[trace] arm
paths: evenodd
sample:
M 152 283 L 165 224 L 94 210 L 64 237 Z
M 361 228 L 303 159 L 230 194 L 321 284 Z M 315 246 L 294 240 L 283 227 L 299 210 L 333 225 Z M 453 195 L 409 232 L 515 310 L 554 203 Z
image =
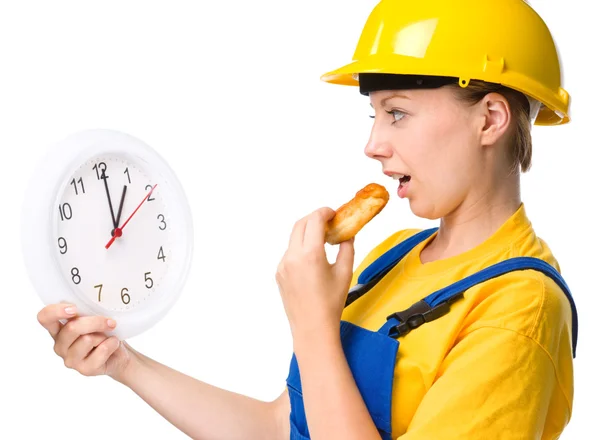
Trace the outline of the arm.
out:
M 341 343 L 338 331 L 320 332 L 316 337 L 298 336 L 294 341 L 296 357 L 302 378 L 302 389 L 306 415 L 312 439 L 380 440 L 381 436 L 376 428 L 359 391 L 345 357 Z
M 276 279 L 291 329 L 294 348 L 302 381 L 303 402 L 308 426 L 312 439 L 377 440 L 381 439 L 359 391 L 345 356 L 340 337 L 340 323 L 349 286 L 353 283 L 354 238 L 340 243 L 335 265 L 329 263 L 324 247 L 325 225 L 337 212 L 324 206 L 295 223 L 288 248 L 277 268 Z
M 114 377 L 133 391 L 172 424 L 194 439 L 229 440 L 241 439 L 246 440 L 285 439 L 285 421 L 289 412 L 289 402 L 287 414 L 285 408 L 287 392 L 274 402 L 265 402 L 219 388 L 190 377 L 158 362 L 128 347 L 132 355 L 132 361 L 122 377 Z
M 56 354 L 63 358 L 66 367 L 71 368 L 86 376 L 107 375 L 130 388 L 172 424 L 194 439 L 229 440 L 242 439 L 246 440 L 259 439 L 289 439 L 289 400 L 286 392 L 273 402 L 264 402 L 209 385 L 165 366 L 136 351 L 125 342 L 121 343 L 115 336 L 107 337 L 104 333 L 114 328 L 115 323 L 100 316 L 77 316 L 75 307 L 62 304 L 45 306 L 38 315 L 38 320 L 55 341 L 54 348 Z M 64 326 L 60 320 L 68 320 Z
M 421 402 L 406 432 L 398 440 L 417 440 L 437 438 L 451 439 L 489 439 L 493 438 L 514 439 L 525 439 L 556 438 L 570 418 L 570 405 L 563 388 L 558 380 L 555 366 L 547 352 L 534 340 L 522 334 L 504 328 L 484 327 L 473 331 L 462 337 L 443 361 L 436 380 Z

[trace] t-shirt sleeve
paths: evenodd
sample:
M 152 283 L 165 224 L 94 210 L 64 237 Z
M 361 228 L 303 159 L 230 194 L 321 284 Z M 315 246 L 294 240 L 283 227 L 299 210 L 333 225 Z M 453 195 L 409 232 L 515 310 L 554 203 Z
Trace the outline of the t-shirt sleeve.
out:
M 481 327 L 461 337 L 445 358 L 435 381 L 420 404 L 405 434 L 401 435 L 398 440 L 451 439 L 534 439 L 547 438 L 543 431 L 560 432 L 570 417 L 568 405 L 557 379 L 553 362 L 547 352 L 534 340 L 522 334 L 509 329 L 492 327 Z M 560 394 L 557 407 L 556 393 Z

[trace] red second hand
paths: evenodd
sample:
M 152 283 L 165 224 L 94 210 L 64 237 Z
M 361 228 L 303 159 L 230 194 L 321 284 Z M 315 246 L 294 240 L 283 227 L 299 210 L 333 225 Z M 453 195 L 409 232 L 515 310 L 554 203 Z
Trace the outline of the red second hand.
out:
M 122 231 L 133 216 L 139 209 L 142 205 L 150 196 L 158 184 L 155 184 L 144 198 L 139 204 L 136 208 L 123 224 L 121 227 L 115 228 L 113 237 L 110 240 L 105 246 L 106 250 L 110 247 L 116 239 L 118 237 L 122 236 Z

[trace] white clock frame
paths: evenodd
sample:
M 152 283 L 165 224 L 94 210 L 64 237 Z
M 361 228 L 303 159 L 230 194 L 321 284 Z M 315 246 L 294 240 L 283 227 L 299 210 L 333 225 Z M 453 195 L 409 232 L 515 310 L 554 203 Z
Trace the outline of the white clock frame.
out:
M 23 256 L 28 275 L 35 290 L 45 304 L 68 302 L 77 305 L 79 315 L 103 315 L 115 319 L 119 325 L 107 335 L 115 335 L 122 339 L 130 338 L 147 330 L 165 316 L 179 298 L 189 274 L 193 251 L 193 225 L 191 211 L 184 191 L 176 175 L 165 160 L 153 149 L 139 139 L 124 133 L 112 130 L 97 129 L 78 132 L 57 143 L 52 147 L 31 176 L 22 207 L 21 235 Z M 130 310 L 110 311 L 88 300 L 77 292 L 61 272 L 57 256 L 55 237 L 58 219 L 56 207 L 63 192 L 69 184 L 69 178 L 84 162 L 99 155 L 118 155 L 143 164 L 145 172 L 155 179 L 162 197 L 169 205 L 171 230 L 174 240 L 181 245 L 181 255 L 172 262 L 158 290 L 142 305 Z

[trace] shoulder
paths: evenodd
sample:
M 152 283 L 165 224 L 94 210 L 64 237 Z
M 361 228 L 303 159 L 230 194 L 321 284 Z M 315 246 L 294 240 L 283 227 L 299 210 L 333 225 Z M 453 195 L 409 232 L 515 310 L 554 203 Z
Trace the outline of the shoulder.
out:
M 528 269 L 511 272 L 487 281 L 473 291 L 471 299 L 471 309 L 467 316 L 464 329 L 469 332 L 478 328 L 491 327 L 511 330 L 533 340 L 548 352 L 554 359 L 565 348 L 560 346 L 571 340 L 572 326 L 572 315 L 570 303 L 564 291 L 552 278 L 536 270 Z
M 525 270 L 512 272 L 485 282 L 481 289 L 474 291 L 471 300 L 471 308 L 465 319 L 457 340 L 464 340 L 474 334 L 485 335 L 482 343 L 489 344 L 496 350 L 508 349 L 506 359 L 518 359 L 532 371 L 539 371 L 540 365 L 532 360 L 533 353 L 538 352 L 540 361 L 545 357 L 551 363 L 558 385 L 558 394 L 563 395 L 570 409 L 573 397 L 572 324 L 572 314 L 569 300 L 559 285 L 549 277 L 542 273 L 534 270 Z M 496 334 L 502 343 L 493 340 L 489 334 Z

